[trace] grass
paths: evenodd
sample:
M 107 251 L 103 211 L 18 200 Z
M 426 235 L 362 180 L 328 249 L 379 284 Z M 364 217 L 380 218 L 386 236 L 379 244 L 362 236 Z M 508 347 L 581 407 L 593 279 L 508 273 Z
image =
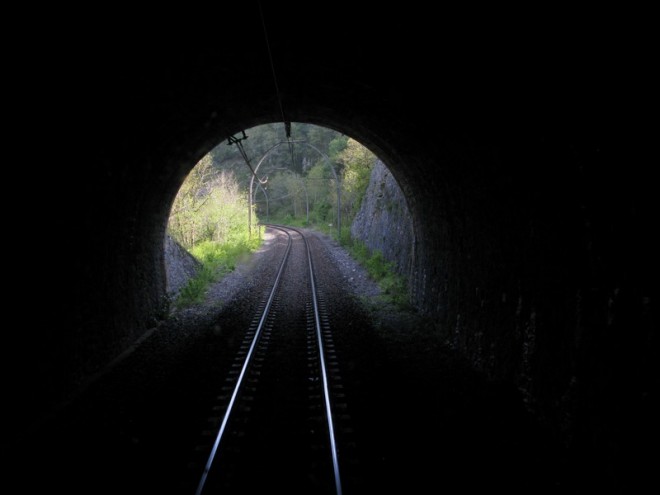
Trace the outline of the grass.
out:
M 179 309 L 203 302 L 209 285 L 220 279 L 221 277 L 234 270 L 237 264 L 258 248 L 262 240 L 258 238 L 247 239 L 247 236 L 241 236 L 224 243 L 205 241 L 192 248 L 191 254 L 202 264 L 195 277 L 190 278 L 187 283 L 180 291 L 174 303 L 175 307 Z
M 400 308 L 409 308 L 410 304 L 408 289 L 405 278 L 395 272 L 395 264 L 385 259 L 381 251 L 377 250 L 371 251 L 363 242 L 352 239 L 348 236 L 345 237 L 342 232 L 340 243 L 348 250 L 352 257 L 366 269 L 369 275 L 380 287 L 385 299 Z

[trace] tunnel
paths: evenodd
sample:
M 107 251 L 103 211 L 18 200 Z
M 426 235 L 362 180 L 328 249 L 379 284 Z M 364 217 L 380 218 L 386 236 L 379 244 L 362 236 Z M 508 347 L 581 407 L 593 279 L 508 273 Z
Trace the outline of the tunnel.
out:
M 361 13 L 339 2 L 316 12 L 289 12 L 273 5 L 226 7 L 211 21 L 200 12 L 188 22 L 156 23 L 148 19 L 73 26 L 40 47 L 27 71 L 39 89 L 28 96 L 32 105 L 31 142 L 38 143 L 38 163 L 21 169 L 33 197 L 44 205 L 38 218 L 20 237 L 35 244 L 39 268 L 33 281 L 46 287 L 38 305 L 46 323 L 28 323 L 10 330 L 19 339 L 11 352 L 15 381 L 9 387 L 16 435 L 33 427 L 158 325 L 167 314 L 163 242 L 170 206 L 187 173 L 207 151 L 245 129 L 267 122 L 303 122 L 332 128 L 360 141 L 385 162 L 406 195 L 413 220 L 414 244 L 410 290 L 415 308 L 435 321 L 434 334 L 490 379 L 515 385 L 532 411 L 573 453 L 577 468 L 598 479 L 646 479 L 654 457 L 643 453 L 657 436 L 657 292 L 654 288 L 658 250 L 653 240 L 656 200 L 651 157 L 641 154 L 650 138 L 634 115 L 644 85 L 635 56 L 600 33 L 587 30 L 584 25 L 494 23 L 487 17 L 456 18 L 453 13 L 379 6 L 377 12 Z

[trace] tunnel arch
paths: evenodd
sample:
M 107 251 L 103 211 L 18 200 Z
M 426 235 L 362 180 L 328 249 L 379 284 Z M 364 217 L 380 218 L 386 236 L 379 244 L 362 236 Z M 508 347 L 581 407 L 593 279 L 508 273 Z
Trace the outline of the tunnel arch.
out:
M 411 213 L 413 238 L 411 240 L 413 247 L 418 245 L 423 223 L 421 219 L 423 215 L 424 205 L 414 199 L 420 197 L 415 188 L 419 187 L 409 170 L 401 155 L 392 143 L 380 137 L 377 133 L 336 116 L 328 117 L 305 117 L 294 121 L 328 128 L 357 140 L 375 154 L 391 172 L 403 192 L 408 207 Z M 249 118 L 250 127 L 243 127 L 241 122 L 221 126 L 222 130 L 230 129 L 229 134 L 219 136 L 209 127 L 209 135 L 203 138 L 204 146 L 184 160 L 172 176 L 173 183 L 162 191 L 167 194 L 163 199 L 165 209 L 168 213 L 165 217 L 165 226 L 172 203 L 184 179 L 200 159 L 218 145 L 226 144 L 227 138 L 241 133 L 259 125 L 284 123 L 267 115 Z M 424 267 L 413 258 L 411 280 L 413 304 L 426 313 L 433 311 L 424 306 L 425 292 L 424 281 L 428 276 L 424 271 Z M 433 177 L 423 178 L 420 182 L 431 189 L 430 195 L 440 210 L 449 208 L 444 202 L 448 200 L 450 187 L 443 183 L 442 170 L 434 172 Z M 307 108 L 300 108 L 295 114 L 302 116 L 307 116 Z M 412 253 L 428 251 L 425 245 L 414 249 Z M 317 111 L 313 105 L 309 115 L 314 115 Z M 422 280 L 415 280 L 416 274 L 421 274 Z M 449 232 L 446 227 L 444 233 Z
M 280 147 L 288 144 L 284 139 L 286 126 L 284 122 L 267 122 L 257 126 L 244 129 L 228 138 L 223 138 L 208 151 L 204 156 L 209 156 L 219 147 L 237 144 L 232 142 L 236 138 L 242 140 L 246 147 L 246 153 L 250 160 L 249 166 L 252 170 L 254 175 L 250 178 L 250 211 L 252 211 L 252 202 L 257 193 L 257 189 L 255 185 L 255 178 L 268 172 L 259 171 L 262 162 Z M 326 129 L 335 132 L 337 136 L 345 136 L 352 139 L 370 151 L 373 155 L 393 176 L 398 189 L 402 189 L 396 178 L 397 170 L 392 174 L 391 166 L 388 166 L 389 159 L 384 159 L 373 151 L 373 147 L 365 146 L 343 127 L 336 129 L 316 124 L 310 124 L 306 122 L 292 122 L 287 124 L 294 127 L 289 138 L 293 146 L 307 150 L 323 161 L 327 167 L 332 167 L 332 176 L 337 180 L 337 171 L 327 155 L 320 149 L 308 142 L 298 140 L 298 136 L 295 126 L 302 125 L 311 125 L 319 129 Z M 404 250 L 408 255 L 405 261 L 399 260 L 405 268 L 397 268 L 397 272 L 408 280 L 413 274 L 412 268 L 415 256 L 415 248 L 417 239 L 414 222 L 417 217 L 405 215 L 410 220 L 405 229 L 410 233 L 405 237 L 410 247 Z M 281 126 L 281 140 L 271 146 L 264 152 L 257 152 L 253 146 L 256 142 L 252 132 L 270 124 Z M 343 201 L 340 195 L 338 182 L 336 196 L 338 203 L 334 224 L 338 235 L 342 224 L 338 219 L 340 214 L 339 209 Z M 405 210 L 409 212 L 412 196 L 404 194 L 402 198 L 405 204 Z M 405 167 L 399 167 L 398 175 L 405 171 Z M 251 215 L 248 213 L 248 225 L 252 225 Z M 242 166 L 241 169 L 248 170 L 247 166 Z M 221 168 L 222 162 L 216 162 Z M 201 162 L 197 161 L 195 166 Z
M 227 136 L 262 123 L 281 121 L 280 101 L 288 118 L 345 131 L 384 159 L 412 204 L 419 234 L 413 289 L 420 307 L 436 321 L 437 339 L 448 343 L 489 376 L 524 387 L 530 402 L 558 435 L 582 446 L 627 445 L 620 425 L 634 423 L 634 412 L 644 413 L 657 366 L 657 340 L 651 326 L 657 316 L 652 288 L 656 243 L 649 237 L 655 203 L 648 158 L 639 153 L 652 138 L 634 110 L 648 108 L 638 88 L 649 78 L 637 77 L 637 51 L 607 50 L 576 42 L 557 47 L 555 31 L 538 36 L 512 30 L 510 40 L 491 29 L 480 33 L 447 29 L 454 17 L 445 17 L 440 31 L 434 14 L 381 6 L 377 17 L 365 17 L 354 11 L 346 20 L 339 6 L 322 19 L 301 21 L 267 6 L 273 57 L 281 93 L 276 96 L 260 23 L 239 23 L 205 36 L 169 42 L 158 32 L 146 43 L 126 35 L 130 46 L 116 46 L 114 33 L 84 33 L 87 44 L 96 48 L 92 57 L 56 43 L 43 53 L 56 61 L 61 78 L 31 95 L 40 119 L 26 127 L 33 135 L 46 134 L 42 147 L 67 151 L 44 174 L 40 191 L 44 204 L 57 205 L 58 213 L 42 220 L 60 239 L 49 253 L 58 263 L 48 263 L 48 277 L 70 281 L 70 290 L 49 298 L 47 311 L 59 327 L 38 329 L 21 339 L 20 354 L 26 383 L 18 416 L 23 423 L 40 414 L 39 406 L 67 395 L 142 337 L 163 318 L 164 271 L 161 249 L 169 206 L 189 169 L 208 151 Z M 405 37 L 398 36 L 402 25 L 418 28 Z M 252 20 L 253 6 L 241 13 Z M 619 69 L 627 80 L 612 75 Z
M 495 308 L 511 327 L 529 325 L 528 321 L 535 318 L 537 308 L 532 301 L 520 301 L 520 281 L 506 280 L 506 271 L 517 266 L 512 254 L 500 268 L 491 266 L 488 261 L 479 261 L 482 249 L 487 251 L 486 260 L 506 255 L 496 251 L 506 231 L 498 232 L 496 227 L 502 218 L 516 223 L 508 234 L 518 236 L 521 245 L 531 243 L 517 229 L 524 220 L 515 211 L 513 200 L 525 202 L 529 198 L 510 187 L 516 183 L 502 184 L 493 179 L 495 165 L 503 165 L 502 158 L 492 151 L 493 137 L 478 126 L 439 126 L 444 132 L 431 138 L 400 124 L 400 119 L 386 120 L 381 111 L 356 115 L 354 106 L 351 113 L 341 105 L 327 106 L 308 97 L 299 106 L 289 97 L 286 108 L 292 120 L 327 127 L 355 138 L 381 158 L 392 172 L 407 198 L 412 216 L 416 250 L 412 265 L 411 290 L 413 302 L 422 312 L 436 319 L 438 336 L 469 355 L 475 365 L 496 377 L 513 377 L 530 373 L 522 368 L 522 348 L 527 345 L 524 339 L 536 339 L 532 334 L 509 339 L 488 335 L 490 324 L 482 310 L 485 300 L 509 300 L 506 309 Z M 276 102 L 271 101 L 266 112 L 249 111 L 244 116 L 234 117 L 239 110 L 227 109 L 222 114 L 231 116 L 224 119 L 214 110 L 198 119 L 196 133 L 187 133 L 185 141 L 180 141 L 175 148 L 186 151 L 185 155 L 169 159 L 165 168 L 172 171 L 167 188 L 154 190 L 159 197 L 153 201 L 161 206 L 157 214 L 158 236 L 163 236 L 171 202 L 186 175 L 201 157 L 230 136 L 260 124 L 280 122 Z M 506 151 L 519 161 L 517 145 L 525 151 L 525 143 L 504 141 Z M 486 280 L 467 286 L 458 272 L 474 275 L 475 271 Z M 355 103 L 348 96 L 344 98 L 333 89 L 333 99 Z M 504 281 L 501 288 L 487 279 L 497 277 Z M 517 356 L 510 360 L 497 358 L 500 354 Z M 472 168 L 466 179 L 462 171 L 463 166 Z M 466 312 L 478 315 L 472 322 L 466 317 Z M 495 133 L 495 139 L 506 139 L 501 133 Z M 512 300 L 525 307 L 512 307 Z M 158 276 L 164 278 L 164 267 Z
M 520 359 L 516 358 L 503 365 L 492 361 L 499 351 L 487 348 L 494 342 L 481 342 L 473 336 L 486 336 L 484 317 L 479 317 L 470 322 L 465 315 L 474 308 L 478 316 L 484 295 L 495 291 L 481 283 L 468 288 L 459 273 L 472 273 L 483 269 L 486 281 L 492 268 L 485 259 L 477 266 L 481 248 L 488 253 L 487 259 L 506 254 L 492 252 L 498 245 L 497 218 L 515 222 L 515 228 L 525 221 L 514 212 L 513 201 L 529 202 L 528 193 L 516 191 L 515 173 L 520 172 L 521 158 L 539 138 L 528 135 L 523 139 L 509 137 L 517 127 L 494 130 L 485 118 L 469 125 L 448 107 L 429 130 L 415 125 L 406 116 L 410 110 L 407 104 L 385 105 L 369 91 L 356 92 L 354 84 L 346 84 L 347 91 L 315 85 L 316 94 L 287 94 L 283 103 L 291 120 L 329 127 L 354 137 L 381 157 L 393 174 L 407 197 L 417 235 L 412 287 L 413 297 L 422 310 L 437 319 L 439 332 L 481 366 L 490 361 L 493 374 L 516 374 Z M 107 343 L 98 347 L 98 355 L 78 370 L 93 369 L 108 361 L 147 329 L 156 325 L 164 310 L 165 274 L 161 247 L 171 203 L 187 174 L 202 156 L 229 136 L 256 125 L 281 121 L 270 83 L 267 78 L 259 87 L 240 90 L 238 86 L 211 91 L 212 97 L 179 115 L 170 126 L 156 126 L 159 132 L 150 136 L 149 149 L 139 149 L 126 164 L 124 174 L 130 178 L 139 192 L 135 198 L 119 196 L 120 208 L 111 213 L 120 224 L 109 225 L 124 233 L 116 238 L 117 247 L 105 247 L 110 282 L 107 294 L 99 294 L 96 306 L 105 309 L 87 323 Z M 528 319 L 534 311 L 530 303 L 518 316 L 510 308 L 506 317 L 512 327 L 516 318 Z M 479 235 L 470 235 L 465 225 L 477 219 Z M 506 288 L 498 294 L 507 293 L 510 302 L 517 289 Z M 509 183 L 492 179 L 495 172 L 509 178 Z M 516 268 L 516 260 L 508 259 L 510 265 L 500 269 Z M 519 230 L 509 228 L 509 233 L 522 238 Z M 509 288 L 521 281 L 504 280 Z M 131 167 L 144 175 L 131 177 Z M 496 345 L 511 346 L 495 337 Z M 517 353 L 516 349 L 506 349 L 504 355 Z M 509 164 L 502 159 L 503 153 L 509 153 Z M 538 192 L 547 194 L 545 184 Z M 486 241 L 477 236 L 493 236 Z M 119 241 L 130 240 L 126 246 Z M 560 153 L 570 153 L 565 147 Z

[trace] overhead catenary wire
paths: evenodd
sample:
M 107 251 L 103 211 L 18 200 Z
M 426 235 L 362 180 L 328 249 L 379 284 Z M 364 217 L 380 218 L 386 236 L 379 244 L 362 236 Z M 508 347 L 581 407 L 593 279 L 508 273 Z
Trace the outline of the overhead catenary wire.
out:
M 275 67 L 273 60 L 269 37 L 261 2 L 257 0 L 263 30 L 266 47 L 278 104 L 281 117 L 285 127 L 285 131 L 289 147 L 292 165 L 292 168 L 295 168 L 293 149 L 293 143 L 291 140 L 291 122 L 286 119 Z M 239 151 L 244 160 L 257 182 L 262 185 L 266 183 L 268 179 L 259 179 L 242 145 L 242 141 L 248 137 L 243 129 L 241 138 L 237 138 L 234 136 L 229 136 L 228 141 L 228 145 L 236 144 Z
M 293 144 L 291 141 L 291 123 L 287 118 L 285 114 L 280 89 L 273 59 L 269 37 L 261 2 L 258 1 L 259 10 L 262 24 L 267 51 L 272 75 L 278 104 L 283 124 L 284 124 L 286 137 L 289 142 L 289 148 L 292 168 L 295 169 L 295 162 L 294 157 Z
M 260 1 L 258 1 L 259 10 L 262 23 L 268 56 L 274 83 L 277 101 L 279 106 L 280 113 L 286 130 L 287 138 L 290 138 L 291 132 L 290 133 L 291 124 L 286 118 L 282 101 L 281 94 L 272 55 L 268 32 L 262 7 Z
M 234 136 L 228 136 L 228 145 L 235 144 L 239 150 L 241 155 L 252 174 L 259 184 L 266 184 L 267 179 L 261 179 L 257 176 L 255 171 L 252 166 L 241 142 L 248 137 L 244 131 L 242 131 L 242 137 L 238 138 Z

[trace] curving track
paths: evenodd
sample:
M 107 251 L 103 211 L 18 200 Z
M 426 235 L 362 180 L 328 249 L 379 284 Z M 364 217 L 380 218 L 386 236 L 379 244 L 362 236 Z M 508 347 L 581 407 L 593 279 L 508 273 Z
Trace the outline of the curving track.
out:
M 195 494 L 218 493 L 251 493 L 259 491 L 298 493 L 342 493 L 340 458 L 335 432 L 335 401 L 342 401 L 343 396 L 329 323 L 317 290 L 312 250 L 303 233 L 296 229 L 275 225 L 268 225 L 287 238 L 284 252 L 275 278 L 269 290 L 264 293 L 261 306 L 247 331 L 214 409 L 218 425 Z

